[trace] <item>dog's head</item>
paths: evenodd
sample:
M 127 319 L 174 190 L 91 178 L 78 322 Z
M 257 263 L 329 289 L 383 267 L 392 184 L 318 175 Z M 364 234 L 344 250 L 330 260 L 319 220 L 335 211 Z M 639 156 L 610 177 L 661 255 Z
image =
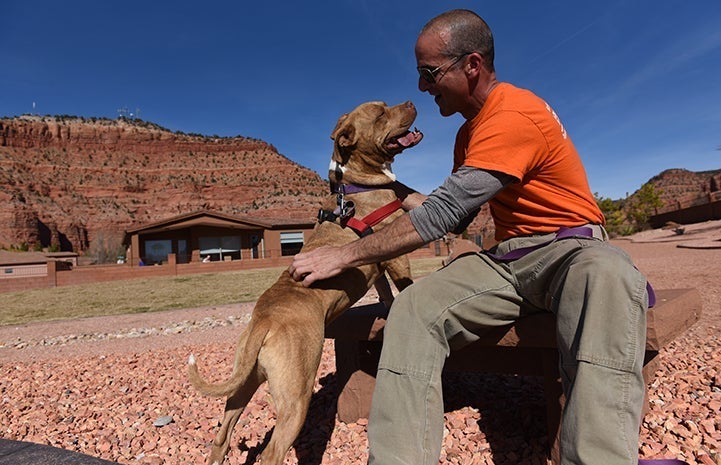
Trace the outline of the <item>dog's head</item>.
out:
M 395 156 L 407 148 L 414 146 L 422 140 L 423 134 L 417 130 L 410 130 L 417 114 L 416 110 L 412 102 L 408 101 L 391 107 L 382 102 L 369 102 L 361 104 L 349 113 L 341 116 L 330 138 L 334 140 L 334 147 L 329 175 L 331 181 L 338 183 L 342 181 L 367 185 L 381 185 L 394 181 L 395 177 L 389 168 Z

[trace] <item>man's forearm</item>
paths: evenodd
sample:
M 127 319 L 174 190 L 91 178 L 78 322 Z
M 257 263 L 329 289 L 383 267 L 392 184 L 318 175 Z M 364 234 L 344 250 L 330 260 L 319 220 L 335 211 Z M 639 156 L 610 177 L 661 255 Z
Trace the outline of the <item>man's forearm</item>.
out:
M 414 192 L 406 197 L 402 202 L 402 206 L 403 210 L 408 211 L 418 207 L 426 200 L 427 197 L 428 196 L 417 192 Z
M 393 188 L 397 197 L 402 200 L 402 207 L 405 211 L 409 211 L 421 205 L 427 196 L 416 191 L 400 182 L 396 181 Z
M 412 251 L 425 243 L 411 222 L 407 213 L 386 227 L 370 235 L 341 247 L 341 252 L 346 258 L 348 265 L 352 267 L 378 262 L 390 259 Z

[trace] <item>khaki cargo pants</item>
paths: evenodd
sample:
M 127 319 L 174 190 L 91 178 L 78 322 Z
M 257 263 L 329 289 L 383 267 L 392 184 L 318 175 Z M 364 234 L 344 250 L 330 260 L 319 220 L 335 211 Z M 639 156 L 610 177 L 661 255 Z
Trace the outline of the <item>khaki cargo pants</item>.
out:
M 500 263 L 482 253 L 462 257 L 402 292 L 394 302 L 384 332 L 384 340 L 369 421 L 370 465 L 436 465 L 439 459 L 444 422 L 441 380 L 441 372 L 448 353 L 473 342 L 488 328 L 511 323 L 522 315 L 549 310 L 556 315 L 562 384 L 567 401 L 563 414 L 561 433 L 561 464 L 566 465 L 631 465 L 637 463 L 639 427 L 645 389 L 642 370 L 644 356 L 647 306 L 646 279 L 634 266 L 626 253 L 604 241 L 606 232 L 594 225 L 594 238 L 568 238 L 554 242 L 510 263 Z M 497 254 L 547 241 L 553 235 L 511 239 L 500 244 Z

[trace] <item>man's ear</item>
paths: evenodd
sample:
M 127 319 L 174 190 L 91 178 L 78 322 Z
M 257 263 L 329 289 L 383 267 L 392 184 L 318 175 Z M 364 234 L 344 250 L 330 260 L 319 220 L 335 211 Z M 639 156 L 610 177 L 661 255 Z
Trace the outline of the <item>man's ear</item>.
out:
M 476 77 L 484 68 L 484 61 L 483 57 L 477 54 L 470 54 L 467 59 L 466 65 L 464 65 L 467 76 L 472 77 Z

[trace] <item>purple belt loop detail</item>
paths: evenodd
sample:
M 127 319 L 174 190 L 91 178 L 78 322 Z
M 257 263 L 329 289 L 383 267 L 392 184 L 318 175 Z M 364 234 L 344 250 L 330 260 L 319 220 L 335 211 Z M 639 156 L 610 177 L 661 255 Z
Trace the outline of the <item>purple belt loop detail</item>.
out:
M 648 294 L 648 307 L 651 308 L 655 306 L 656 302 L 656 296 L 653 288 L 649 282 L 647 281 L 646 285 L 646 289 Z
M 506 262 L 515 260 L 523 257 L 533 251 L 541 248 L 555 241 L 572 237 L 584 237 L 593 238 L 593 229 L 585 226 L 571 228 L 567 227 L 561 227 L 558 231 L 555 238 L 546 242 L 532 246 L 515 249 L 503 255 L 498 255 L 486 252 L 487 255 L 499 261 Z
M 561 227 L 558 232 L 556 236 L 556 240 L 572 237 L 580 236 L 583 237 L 593 238 L 593 229 L 589 227 L 585 226 L 575 227 L 571 228 L 565 227 Z
M 641 465 L 688 465 L 688 463 L 684 461 L 677 459 L 657 459 L 653 460 L 639 459 L 638 464 Z

